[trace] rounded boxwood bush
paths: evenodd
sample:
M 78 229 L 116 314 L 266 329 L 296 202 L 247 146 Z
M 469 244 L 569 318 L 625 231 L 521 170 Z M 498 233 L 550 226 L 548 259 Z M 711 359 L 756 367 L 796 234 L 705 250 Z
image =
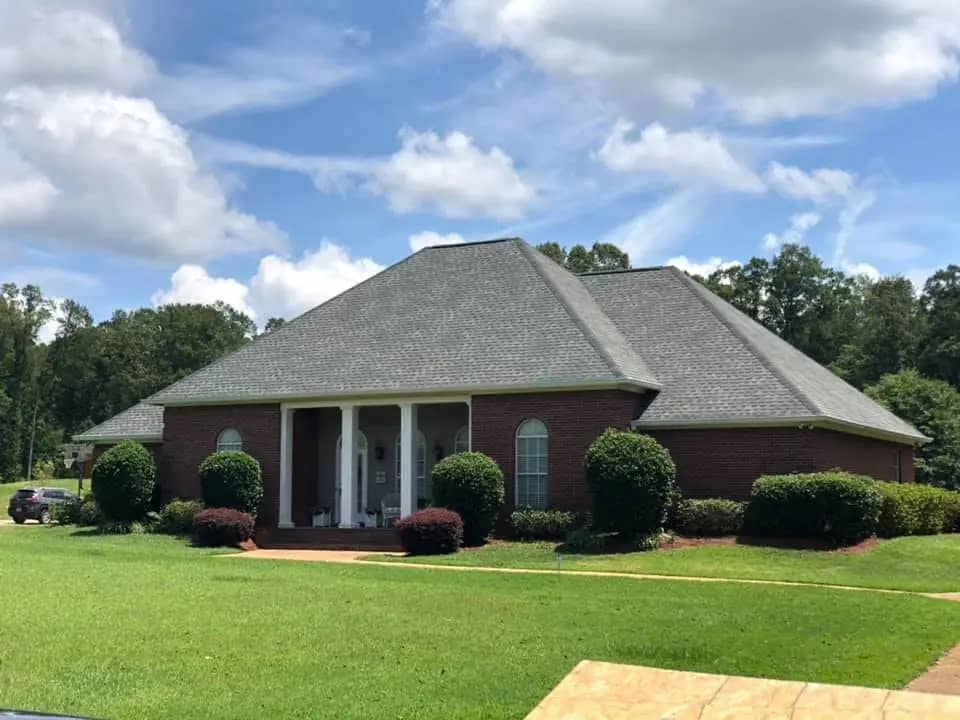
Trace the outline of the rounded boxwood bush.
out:
M 676 493 L 675 486 L 676 468 L 668 451 L 652 437 L 634 432 L 616 430 L 611 428 L 599 436 L 588 449 L 585 461 L 587 477 L 593 500 L 593 517 L 596 529 L 617 532 L 626 536 L 649 534 L 660 530 L 665 522 L 668 508 Z
M 503 505 L 505 492 L 503 473 L 495 461 L 483 453 L 469 452 L 452 455 L 438 462 L 433 468 L 432 477 L 434 501 L 437 506 L 448 508 L 459 514 L 463 522 L 464 544 L 470 546 L 482 544 L 492 529 L 498 513 Z
M 159 514 L 158 530 L 163 533 L 175 535 L 189 535 L 193 528 L 194 517 L 203 509 L 203 504 L 197 500 L 191 500 L 173 499 L 164 507 Z
M 908 535 L 923 535 L 954 531 L 958 509 L 960 505 L 960 493 L 928 485 L 877 482 L 876 486 L 883 496 L 877 534 L 882 537 L 892 537 Z
M 401 519 L 395 526 L 399 535 L 404 550 L 411 555 L 447 554 L 457 552 L 462 541 L 464 525 L 459 514 L 446 508 L 428 508 L 413 513 Z
M 115 523 L 129 523 L 143 519 L 151 509 L 151 501 L 156 487 L 156 470 L 153 456 L 143 445 L 130 441 L 123 441 L 104 452 L 97 461 L 92 472 L 92 490 L 97 507 L 106 519 Z
M 201 464 L 199 469 L 203 502 L 207 507 L 220 508 L 232 508 L 256 517 L 263 495 L 261 468 L 256 459 L 243 451 L 221 451 L 208 456 Z
M 251 515 L 232 508 L 225 508 L 221 507 L 202 510 L 194 516 L 192 526 L 192 539 L 196 545 L 208 547 L 237 546 L 252 539 L 255 531 L 255 521 Z

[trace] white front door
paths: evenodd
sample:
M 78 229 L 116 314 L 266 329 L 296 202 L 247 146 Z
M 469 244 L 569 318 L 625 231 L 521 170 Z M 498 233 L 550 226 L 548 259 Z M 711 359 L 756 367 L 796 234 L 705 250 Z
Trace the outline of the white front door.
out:
M 357 526 L 366 519 L 365 514 L 367 508 L 368 496 L 367 468 L 368 464 L 367 458 L 368 454 L 366 436 L 359 431 L 357 442 L 358 449 L 356 466 L 357 470 L 354 493 L 355 501 L 353 511 L 352 525 Z M 340 460 L 342 444 L 342 438 L 338 437 L 336 452 L 336 461 L 335 476 L 336 480 L 335 501 L 333 507 L 333 514 L 334 526 L 340 523 L 340 500 L 342 491 L 341 480 L 341 465 Z

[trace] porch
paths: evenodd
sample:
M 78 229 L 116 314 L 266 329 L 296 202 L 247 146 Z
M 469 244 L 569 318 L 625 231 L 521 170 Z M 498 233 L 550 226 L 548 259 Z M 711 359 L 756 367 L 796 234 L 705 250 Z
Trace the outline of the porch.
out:
M 281 406 L 281 444 L 278 527 L 265 529 L 264 537 L 273 547 L 282 542 L 311 546 L 352 547 L 368 543 L 372 549 L 392 549 L 397 541 L 392 526 L 399 518 L 432 503 L 431 472 L 434 464 L 448 455 L 470 449 L 470 403 L 467 397 L 444 397 L 416 402 L 390 401 L 289 403 Z M 356 533 L 352 542 L 345 533 Z

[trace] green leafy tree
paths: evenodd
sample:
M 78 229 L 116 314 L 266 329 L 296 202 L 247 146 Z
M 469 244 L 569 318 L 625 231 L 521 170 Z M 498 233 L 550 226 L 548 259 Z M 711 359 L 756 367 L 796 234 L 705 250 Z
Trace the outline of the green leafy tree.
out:
M 630 269 L 629 255 L 614 244 L 598 242 L 594 244 L 591 251 L 594 260 L 593 267 L 593 271 L 609 271 Z
M 547 242 L 538 245 L 536 249 L 563 267 L 566 265 L 567 253 L 557 242 Z
M 765 322 L 765 304 L 769 284 L 770 266 L 767 260 L 762 258 L 753 258 L 744 265 L 737 265 L 716 270 L 702 282 L 716 294 L 750 317 L 761 322 Z
M 270 332 L 279 328 L 286 324 L 286 320 L 281 317 L 270 317 L 266 322 L 264 328 L 264 332 Z
M 864 285 L 862 292 L 863 301 L 859 319 L 849 329 L 849 342 L 843 345 L 833 368 L 837 373 L 856 386 L 861 387 L 876 382 L 881 377 L 913 366 L 917 340 L 918 306 L 912 282 L 907 278 L 896 276 L 881 279 Z
M 928 375 L 946 380 L 955 386 L 960 386 L 960 266 L 952 264 L 932 275 L 926 282 L 920 301 L 922 325 L 918 368 Z
M 590 272 L 595 269 L 596 260 L 592 252 L 582 245 L 578 244 L 571 247 L 567 254 L 566 268 L 576 274 Z
M 924 377 L 915 370 L 910 369 L 882 377 L 877 383 L 866 388 L 865 392 L 900 417 L 910 422 L 933 441 L 919 447 L 916 452 L 916 475 L 919 482 L 960 490 L 960 392 L 945 381 Z

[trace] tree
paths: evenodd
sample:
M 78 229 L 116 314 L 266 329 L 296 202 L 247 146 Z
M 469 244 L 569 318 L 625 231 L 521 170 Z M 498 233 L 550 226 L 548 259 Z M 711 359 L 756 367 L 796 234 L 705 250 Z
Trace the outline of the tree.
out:
M 910 422 L 925 435 L 932 438 L 931 442 L 918 448 L 916 452 L 916 475 L 919 482 L 960 490 L 960 392 L 945 381 L 924 377 L 915 370 L 909 369 L 895 374 L 883 376 L 875 385 L 867 387 L 865 392 L 900 417 Z
M 863 300 L 859 319 L 850 328 L 850 342 L 842 346 L 838 358 L 832 367 L 836 372 L 858 388 L 875 382 L 884 375 L 892 374 L 913 366 L 917 337 L 918 308 L 912 281 L 899 275 L 864 284 L 862 291 Z
M 922 325 L 918 363 L 920 370 L 928 375 L 946 380 L 955 386 L 960 386 L 960 266 L 952 264 L 933 275 L 927 280 L 920 301 L 920 311 Z
M 609 271 L 630 269 L 629 255 L 614 244 L 598 242 L 594 244 L 591 251 L 594 259 L 593 269 L 596 271 Z
M 628 254 L 613 244 L 600 242 L 595 243 L 590 250 L 581 244 L 574 245 L 568 251 L 555 242 L 547 242 L 536 246 L 539 251 L 571 272 L 578 274 L 590 272 L 607 271 L 626 269 L 631 268 Z
M 716 270 L 702 282 L 716 294 L 753 319 L 764 322 L 764 308 L 769 282 L 770 267 L 768 261 L 762 258 L 753 258 L 744 265 L 736 265 Z
M 266 322 L 264 328 L 264 332 L 271 332 L 285 325 L 287 321 L 281 317 L 270 317 Z
M 565 267 L 567 256 L 566 252 L 557 242 L 548 242 L 537 245 L 537 250 L 539 251 L 560 265 Z

